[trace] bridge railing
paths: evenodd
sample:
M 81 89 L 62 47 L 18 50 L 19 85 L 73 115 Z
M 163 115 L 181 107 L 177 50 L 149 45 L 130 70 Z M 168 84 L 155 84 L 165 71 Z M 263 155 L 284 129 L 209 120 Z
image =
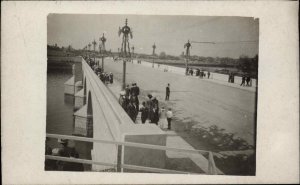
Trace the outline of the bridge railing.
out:
M 191 174 L 190 172 L 173 170 L 168 169 L 139 166 L 133 165 L 123 164 L 123 154 L 124 147 L 133 147 L 150 149 L 154 149 L 168 151 L 185 153 L 192 154 L 208 154 L 208 174 L 212 175 L 223 174 L 219 172 L 215 164 L 214 157 L 214 153 L 210 151 L 202 150 L 196 150 L 176 148 L 169 147 L 156 145 L 145 144 L 129 142 L 110 141 L 106 140 L 88 138 L 84 137 L 73 136 L 53 134 L 46 134 L 46 137 L 50 138 L 63 139 L 95 143 L 99 143 L 116 145 L 118 148 L 117 163 L 108 163 L 90 160 L 84 159 L 80 159 L 63 157 L 48 155 L 46 155 L 46 159 L 62 161 L 78 163 L 99 165 L 108 166 L 115 168 L 117 172 L 123 172 L 123 169 L 137 170 L 141 171 L 161 173 L 168 173 L 187 174 Z

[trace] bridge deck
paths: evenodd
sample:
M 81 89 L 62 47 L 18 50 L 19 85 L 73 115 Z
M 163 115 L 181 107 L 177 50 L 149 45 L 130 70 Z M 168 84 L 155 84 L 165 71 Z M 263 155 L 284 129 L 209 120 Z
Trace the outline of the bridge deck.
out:
M 187 78 L 186 76 L 165 72 L 137 64 L 127 63 L 127 83 L 136 82 L 144 93 L 155 93 L 159 101 L 164 103 L 168 107 L 172 107 L 175 117 L 180 120 L 183 124 L 200 124 L 206 127 L 213 125 L 216 125 L 220 128 L 224 128 L 227 132 L 234 133 L 238 136 L 246 140 L 250 144 L 254 144 L 255 112 L 255 92 L 230 87 L 204 80 L 193 78 Z M 105 71 L 114 73 L 116 79 L 122 80 L 122 61 L 114 62 L 110 59 L 105 59 Z M 170 83 L 171 87 L 171 92 L 170 101 L 166 102 L 164 100 L 166 83 Z

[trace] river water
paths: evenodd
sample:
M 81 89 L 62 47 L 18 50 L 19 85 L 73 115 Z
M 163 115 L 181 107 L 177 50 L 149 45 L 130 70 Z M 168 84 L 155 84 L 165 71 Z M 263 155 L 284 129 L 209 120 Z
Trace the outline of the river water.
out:
M 47 133 L 67 135 L 73 135 L 74 125 L 73 115 L 74 113 L 74 96 L 64 94 L 64 84 L 68 79 L 72 77 L 72 72 L 71 68 L 69 69 L 57 70 L 48 70 L 47 77 L 47 105 L 46 128 Z M 79 158 L 87 159 L 91 159 L 90 153 L 92 146 L 92 144 L 84 142 L 75 142 L 76 148 L 79 154 Z M 48 144 L 51 148 L 55 148 L 60 147 L 56 139 L 50 139 Z M 90 166 L 85 164 L 85 170 L 89 170 Z
M 68 135 L 72 135 L 73 131 L 73 108 L 74 100 L 73 96 L 68 95 L 64 95 L 64 84 L 72 75 L 71 71 L 66 70 L 61 71 L 55 71 L 48 72 L 47 77 L 47 116 L 46 120 L 47 124 L 46 129 L 47 133 L 52 133 Z

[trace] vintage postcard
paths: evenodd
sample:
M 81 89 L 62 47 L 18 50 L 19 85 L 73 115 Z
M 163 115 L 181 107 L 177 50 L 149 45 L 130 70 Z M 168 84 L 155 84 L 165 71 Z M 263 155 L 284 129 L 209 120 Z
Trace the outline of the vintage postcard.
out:
M 298 2 L 182 2 L 157 1 L 153 2 L 92 2 L 4 2 L 2 21 L 2 63 L 1 67 L 2 99 L 3 168 L 5 184 L 44 183 L 57 184 L 66 183 L 70 184 L 119 183 L 140 184 L 159 183 L 163 184 L 190 183 L 260 183 L 299 182 L 299 87 L 299 64 L 297 18 Z

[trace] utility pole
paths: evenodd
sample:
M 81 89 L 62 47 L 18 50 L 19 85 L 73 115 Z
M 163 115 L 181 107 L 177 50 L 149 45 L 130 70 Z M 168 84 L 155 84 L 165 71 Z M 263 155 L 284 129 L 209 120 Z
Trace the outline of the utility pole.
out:
M 153 46 L 152 45 L 153 50 L 153 54 L 152 52 L 153 57 L 152 68 L 154 68 L 154 63 L 155 51 L 156 47 L 155 42 Z
M 102 59 L 102 71 L 104 71 L 104 56 L 106 53 L 105 45 L 106 39 L 104 36 L 104 32 L 103 35 L 100 39 L 100 40 L 102 44 L 102 55 L 101 53 Z
M 132 33 L 131 28 L 127 25 L 128 23 L 127 17 L 125 21 L 125 27 L 124 25 L 121 29 L 119 26 L 119 33 L 118 31 L 119 37 L 122 33 L 123 34 L 121 48 L 121 56 L 123 59 L 123 75 L 122 90 L 124 90 L 126 85 L 126 58 L 130 58 L 131 57 L 130 53 L 129 38 L 129 34 L 132 40 Z

